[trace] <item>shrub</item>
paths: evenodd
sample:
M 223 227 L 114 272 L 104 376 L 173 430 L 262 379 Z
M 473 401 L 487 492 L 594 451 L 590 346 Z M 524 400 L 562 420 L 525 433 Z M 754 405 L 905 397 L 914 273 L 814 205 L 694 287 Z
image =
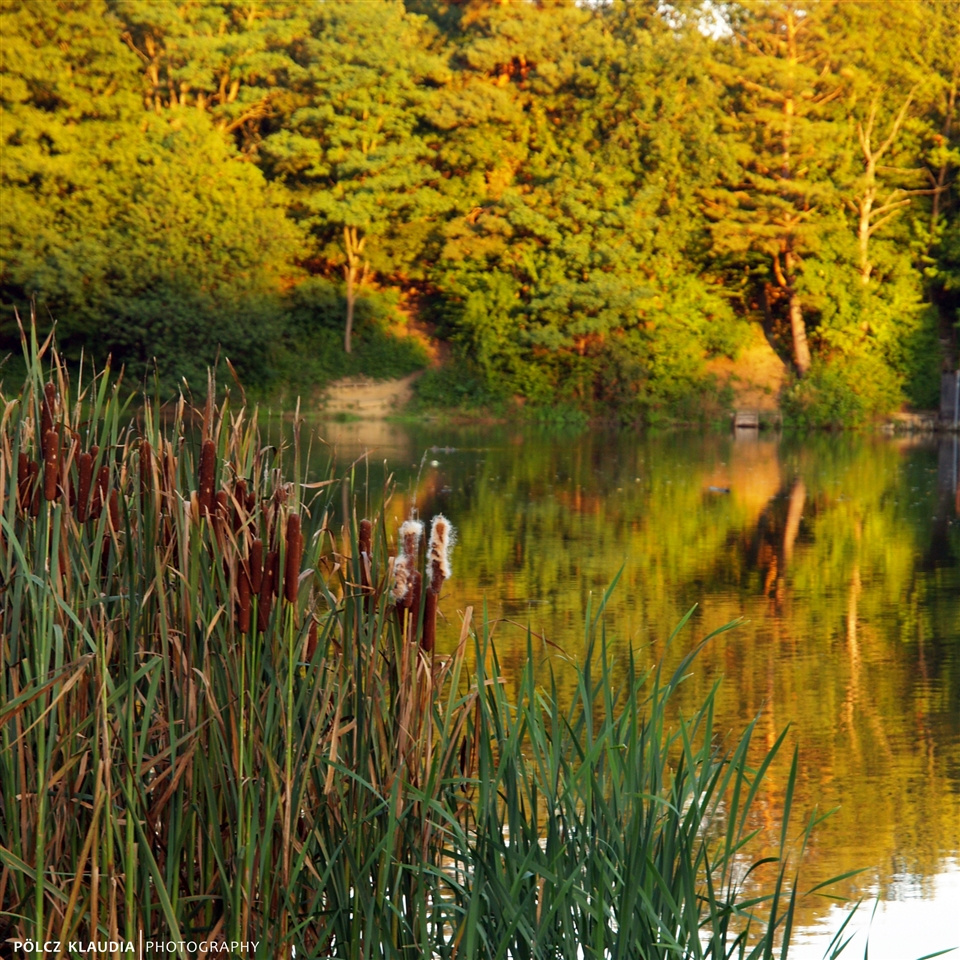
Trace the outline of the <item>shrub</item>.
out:
M 816 360 L 805 378 L 794 382 L 784 393 L 782 404 L 785 422 L 803 428 L 837 428 L 847 426 L 861 426 L 870 420 L 888 413 L 903 401 L 900 379 L 882 360 L 872 356 L 861 356 L 847 359 Z

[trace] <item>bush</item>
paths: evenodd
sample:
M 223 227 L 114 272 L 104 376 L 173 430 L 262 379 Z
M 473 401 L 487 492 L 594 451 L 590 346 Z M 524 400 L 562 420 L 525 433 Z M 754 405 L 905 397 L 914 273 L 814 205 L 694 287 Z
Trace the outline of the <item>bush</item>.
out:
M 900 405 L 903 399 L 900 379 L 884 362 L 873 356 L 862 356 L 848 359 L 815 360 L 806 377 L 796 381 L 785 391 L 782 404 L 785 423 L 803 428 L 834 428 L 862 426 L 868 421 L 888 413 Z
M 460 409 L 465 411 L 498 410 L 502 407 L 505 397 L 488 386 L 482 378 L 474 373 L 470 364 L 465 361 L 451 361 L 439 367 L 429 369 L 416 381 L 415 390 L 416 401 L 423 407 L 450 410 Z

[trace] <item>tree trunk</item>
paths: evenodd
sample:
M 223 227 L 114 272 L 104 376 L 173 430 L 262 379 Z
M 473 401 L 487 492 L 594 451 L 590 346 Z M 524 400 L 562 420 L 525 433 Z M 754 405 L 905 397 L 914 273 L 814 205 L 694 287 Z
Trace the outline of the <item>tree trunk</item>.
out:
M 346 285 L 347 306 L 344 348 L 347 354 L 351 354 L 351 342 L 357 284 L 366 282 L 368 264 L 362 260 L 362 254 L 365 243 L 366 237 L 361 236 L 358 228 L 345 226 L 343 234 L 344 238 L 344 250 L 346 257 L 346 263 L 343 268 Z
M 805 376 L 811 365 L 811 357 L 808 343 L 800 298 L 795 289 L 795 270 L 796 258 L 789 246 L 784 252 L 784 267 L 780 268 L 778 256 L 774 256 L 774 268 L 779 286 L 786 292 L 788 299 L 788 312 L 791 330 L 794 361 L 799 377 Z
M 795 364 L 800 377 L 805 377 L 811 365 L 811 357 L 807 339 L 800 298 L 792 288 L 789 293 L 789 314 L 793 345 Z
M 345 353 L 350 354 L 352 351 L 351 341 L 355 300 L 355 283 L 357 268 L 356 263 L 350 263 L 344 267 L 344 273 L 346 281 L 346 322 L 344 344 Z
M 869 257 L 869 245 L 872 209 L 875 198 L 875 189 L 872 179 L 873 172 L 868 165 L 868 184 L 860 203 L 860 217 L 858 233 L 859 259 L 859 265 L 861 282 L 865 285 L 869 283 L 872 267 Z

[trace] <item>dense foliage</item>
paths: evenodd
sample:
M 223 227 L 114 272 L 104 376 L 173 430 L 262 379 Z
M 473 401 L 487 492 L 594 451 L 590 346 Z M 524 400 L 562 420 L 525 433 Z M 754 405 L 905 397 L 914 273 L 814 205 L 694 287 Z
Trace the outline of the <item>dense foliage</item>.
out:
M 424 364 L 424 351 L 403 345 L 410 316 L 452 347 L 456 375 L 431 379 L 433 399 L 507 398 L 589 412 L 611 407 L 630 420 L 684 405 L 703 393 L 707 358 L 735 355 L 750 323 L 758 323 L 798 375 L 790 408 L 810 420 L 861 419 L 903 401 L 935 404 L 940 368 L 955 353 L 960 287 L 959 2 L 857 3 L 833 0 L 701 3 L 387 0 L 377 3 L 234 0 L 3 0 L 2 188 L 7 218 L 0 246 L 1 348 L 13 346 L 13 311 L 35 298 L 42 316 L 56 318 L 67 355 L 111 353 L 141 374 L 156 357 L 163 381 L 197 376 L 219 354 L 229 356 L 248 384 L 316 383 L 344 370 L 384 375 Z

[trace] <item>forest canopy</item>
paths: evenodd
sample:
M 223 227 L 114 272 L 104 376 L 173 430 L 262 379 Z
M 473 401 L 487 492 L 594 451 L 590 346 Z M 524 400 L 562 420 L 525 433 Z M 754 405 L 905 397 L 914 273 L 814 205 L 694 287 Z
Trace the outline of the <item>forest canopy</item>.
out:
M 941 369 L 956 360 L 960 291 L 960 4 L 959 0 L 756 2 L 409 0 L 2 0 L 0 353 L 18 349 L 14 310 L 53 321 L 66 354 L 124 363 L 136 378 L 157 374 L 164 389 L 227 356 L 250 387 L 307 389 L 341 373 L 393 376 L 426 364 L 425 343 L 444 342 L 446 366 L 426 379 L 436 399 L 480 402 L 503 399 L 643 420 L 703 394 L 710 357 L 732 357 L 758 325 L 792 368 L 794 409 L 855 421 L 906 403 L 935 406 Z

